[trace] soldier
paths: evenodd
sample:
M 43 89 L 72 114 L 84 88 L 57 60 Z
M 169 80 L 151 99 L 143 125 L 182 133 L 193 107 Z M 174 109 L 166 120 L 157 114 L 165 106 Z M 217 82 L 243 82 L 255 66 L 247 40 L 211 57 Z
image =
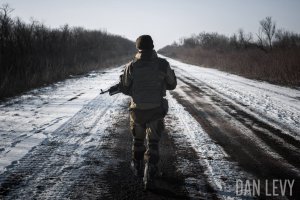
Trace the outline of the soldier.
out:
M 158 57 L 155 51 L 152 38 L 148 35 L 141 35 L 136 41 L 137 53 L 132 61 L 126 65 L 123 75 L 120 76 L 121 80 L 119 86 L 120 91 L 125 94 L 131 96 L 130 113 L 130 128 L 133 136 L 132 153 L 132 159 L 131 166 L 135 175 L 140 176 L 144 175 L 143 179 L 146 190 L 155 188 L 155 178 L 158 174 L 158 169 L 157 165 L 159 161 L 159 143 L 161 135 L 164 129 L 164 118 L 168 110 L 168 101 L 164 98 L 166 95 L 166 90 L 172 90 L 176 88 L 177 83 L 175 74 L 166 60 Z M 145 168 L 143 174 L 143 166 L 145 160 Z M 146 137 L 146 148 L 144 143 Z

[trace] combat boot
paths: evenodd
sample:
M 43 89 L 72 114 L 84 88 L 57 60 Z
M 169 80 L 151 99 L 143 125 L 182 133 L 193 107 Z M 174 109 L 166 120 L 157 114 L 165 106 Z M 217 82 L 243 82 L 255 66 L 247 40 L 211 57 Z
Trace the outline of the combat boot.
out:
M 144 176 L 143 180 L 144 184 L 144 189 L 147 190 L 154 190 L 156 188 L 155 179 L 157 175 L 158 171 L 158 167 L 156 165 L 148 163 L 146 163 L 144 172 Z
M 135 176 L 142 177 L 143 175 L 143 160 L 132 160 L 131 163 L 131 168 Z

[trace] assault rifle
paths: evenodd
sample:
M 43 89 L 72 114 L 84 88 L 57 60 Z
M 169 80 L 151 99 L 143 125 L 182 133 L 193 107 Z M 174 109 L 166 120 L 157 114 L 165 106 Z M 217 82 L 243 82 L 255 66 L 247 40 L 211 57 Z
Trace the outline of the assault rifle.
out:
M 106 90 L 102 90 L 102 88 L 100 94 L 104 94 L 108 92 L 110 96 L 117 94 L 121 92 L 120 89 L 119 83 L 117 84 L 112 86 L 108 89 Z

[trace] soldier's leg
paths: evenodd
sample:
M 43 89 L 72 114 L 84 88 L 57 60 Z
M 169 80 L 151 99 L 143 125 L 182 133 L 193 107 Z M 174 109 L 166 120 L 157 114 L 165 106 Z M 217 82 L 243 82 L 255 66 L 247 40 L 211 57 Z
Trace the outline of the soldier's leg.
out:
M 159 161 L 159 143 L 161 136 L 161 135 L 164 130 L 164 123 L 163 119 L 158 119 L 160 120 L 151 121 L 151 122 L 146 124 L 146 132 L 147 148 L 145 154 L 145 161 L 156 165 Z
M 162 133 L 164 129 L 164 123 L 163 119 L 159 119 L 146 124 L 146 134 L 147 146 L 145 154 L 145 159 L 146 163 L 145 167 L 144 176 L 145 189 L 151 189 L 155 188 L 154 179 L 158 172 L 158 169 L 157 165 L 159 161 L 159 143 L 161 136 Z
M 144 143 L 144 141 L 146 133 L 145 131 L 146 129 L 145 124 L 144 126 L 140 124 L 136 123 L 132 115 L 130 115 L 130 126 L 131 132 L 133 136 L 132 151 L 132 162 L 131 164 L 134 170 L 135 175 L 142 175 L 143 170 L 144 154 L 146 150 Z
M 131 130 L 132 130 L 133 140 L 132 149 L 133 155 L 132 153 L 133 159 L 139 160 L 143 160 L 144 158 L 144 154 L 146 149 L 144 144 L 145 134 L 146 136 L 145 129 L 142 125 L 138 124 L 135 124 Z

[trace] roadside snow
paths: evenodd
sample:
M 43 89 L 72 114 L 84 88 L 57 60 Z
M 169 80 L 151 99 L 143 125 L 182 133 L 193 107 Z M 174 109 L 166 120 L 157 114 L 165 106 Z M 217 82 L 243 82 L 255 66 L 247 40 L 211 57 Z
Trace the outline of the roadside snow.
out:
M 215 69 L 207 68 L 186 64 L 160 55 L 168 60 L 170 64 L 175 70 L 177 74 L 188 78 L 195 83 L 201 84 L 199 83 L 205 84 L 224 98 L 233 102 L 242 109 L 250 114 L 254 115 L 264 121 L 266 121 L 276 127 L 283 129 L 288 134 L 292 135 L 296 138 L 300 139 L 300 90 L 275 85 L 245 78 L 235 75 L 223 72 Z
M 0 103 L 0 174 L 3 173 L 10 164 L 14 164 L 34 147 L 40 143 L 46 138 L 51 137 L 51 133 L 67 121 L 86 104 L 99 95 L 100 89 L 104 89 L 113 84 L 120 74 L 121 67 L 98 72 L 92 72 L 85 76 L 77 77 L 42 88 L 33 90 L 22 95 Z

